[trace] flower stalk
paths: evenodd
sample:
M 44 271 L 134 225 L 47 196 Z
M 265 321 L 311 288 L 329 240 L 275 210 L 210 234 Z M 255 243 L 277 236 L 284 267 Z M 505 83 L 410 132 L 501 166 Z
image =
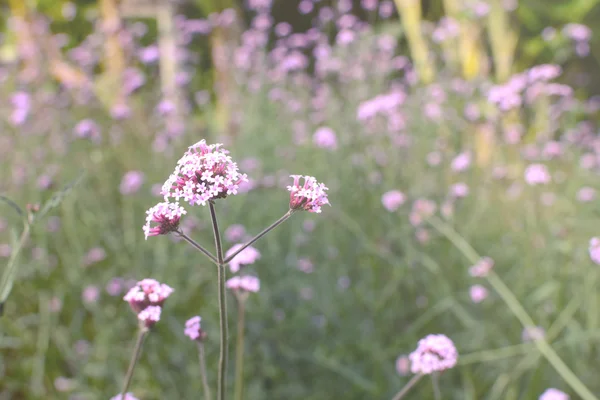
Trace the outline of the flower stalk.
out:
M 134 371 L 140 356 L 144 340 L 149 330 L 144 324 L 140 322 L 140 326 L 135 346 L 125 378 L 121 394 L 121 398 L 125 399 L 126 394 L 130 385 L 133 374 Z
M 239 295 L 236 295 L 238 307 L 237 324 L 236 352 L 235 369 L 235 385 L 234 400 L 243 400 L 243 378 L 244 346 L 245 324 L 245 298 L 243 298 Z
M 206 364 L 205 359 L 205 351 L 203 342 L 200 339 L 197 343 L 199 358 L 200 369 L 204 395 L 205 400 L 212 400 L 210 387 L 208 383 L 207 374 Z
M 393 398 L 392 400 L 401 400 L 418 382 L 424 375 L 422 374 L 415 374 L 409 381 Z

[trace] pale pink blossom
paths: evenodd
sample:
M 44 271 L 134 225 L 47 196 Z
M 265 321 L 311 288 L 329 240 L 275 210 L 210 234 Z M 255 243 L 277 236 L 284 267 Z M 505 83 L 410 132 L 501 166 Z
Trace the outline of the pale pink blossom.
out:
M 172 288 L 165 284 L 152 279 L 147 278 L 136 283 L 128 292 L 123 299 L 129 303 L 134 312 L 138 313 L 150 306 L 158 306 L 160 307 L 173 291 Z
M 489 257 L 482 257 L 476 264 L 469 268 L 469 274 L 473 277 L 486 277 L 493 267 L 495 262 Z
M 160 320 L 161 312 L 163 307 L 157 306 L 149 306 L 145 308 L 145 309 L 138 313 L 138 320 L 143 323 L 146 328 L 150 328 Z
M 590 202 L 596 199 L 596 190 L 590 187 L 582 187 L 577 193 L 577 200 L 581 202 Z
M 230 289 L 234 291 L 243 292 L 258 292 L 260 288 L 260 282 L 258 278 L 253 276 L 235 276 L 226 281 L 226 286 Z
M 124 399 L 121 394 L 119 394 L 111 398 L 110 400 L 139 400 L 139 399 L 135 397 L 132 393 L 128 392 L 127 394 L 126 392 Z
M 239 271 L 243 266 L 253 264 L 260 259 L 261 255 L 259 251 L 252 246 L 248 246 L 233 258 L 229 263 L 230 268 L 231 272 L 235 273 Z M 234 244 L 226 253 L 226 258 L 233 254 L 241 248 L 243 244 Z
M 290 193 L 290 209 L 295 210 L 305 210 L 310 212 L 319 213 L 321 212 L 321 207 L 326 204 L 330 204 L 328 200 L 326 192 L 329 189 L 322 183 L 317 182 L 316 178 L 310 176 L 292 175 L 291 176 L 294 180 L 293 184 L 287 187 L 287 188 Z M 300 179 L 304 178 L 304 185 L 300 186 Z
M 452 160 L 451 165 L 452 170 L 459 172 L 466 171 L 464 170 L 468 169 L 471 164 L 471 153 L 469 152 L 463 152 L 458 155 Z
M 335 132 L 331 128 L 327 127 L 319 127 L 315 132 L 313 136 L 313 141 L 316 146 L 325 149 L 329 150 L 333 150 L 337 149 L 337 140 Z
M 479 303 L 486 299 L 488 295 L 488 291 L 484 286 L 480 285 L 473 285 L 472 287 L 471 285 L 469 292 L 471 299 L 474 303 Z
M 598 237 L 594 237 L 590 240 L 589 245 L 589 249 L 588 247 L 590 257 L 594 263 L 599 264 L 600 266 L 600 238 Z
M 524 176 L 525 176 L 525 181 L 530 185 L 546 184 L 551 181 L 551 177 L 549 172 L 546 166 L 542 164 L 531 164 L 526 168 Z
M 405 355 L 401 355 L 396 359 L 396 363 L 395 364 L 397 373 L 401 376 L 403 376 L 407 375 L 410 371 L 410 361 L 409 357 Z
M 545 391 L 540 396 L 538 400 L 569 400 L 570 398 L 567 394 L 557 389 L 553 388 L 550 388 Z
M 147 213 L 146 223 L 143 227 L 146 240 L 151 236 L 162 235 L 178 231 L 181 216 L 188 212 L 176 202 L 174 203 L 162 202 L 149 209 L 146 213 Z M 156 223 L 157 225 L 152 227 L 151 223 Z
M 392 190 L 383 194 L 381 200 L 383 205 L 388 211 L 393 212 L 397 210 L 406 200 L 406 196 L 401 191 L 397 190 Z
M 415 374 L 430 374 L 436 371 L 441 371 L 452 368 L 456 365 L 458 357 L 458 353 L 454 344 L 451 339 L 442 334 L 433 334 L 427 336 L 419 341 L 416 350 L 409 355 L 411 366 L 411 372 Z
M 201 328 L 201 316 L 194 316 L 186 321 L 185 325 L 184 334 L 192 340 L 196 340 L 201 341 L 205 339 L 207 335 Z

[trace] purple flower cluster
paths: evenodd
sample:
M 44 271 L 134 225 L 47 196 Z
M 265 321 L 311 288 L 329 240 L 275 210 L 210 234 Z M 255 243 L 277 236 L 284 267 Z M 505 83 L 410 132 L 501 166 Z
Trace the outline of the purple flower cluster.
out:
M 456 365 L 458 357 L 458 353 L 454 344 L 448 337 L 442 334 L 433 334 L 427 336 L 419 341 L 416 350 L 409 355 L 411 366 L 411 371 L 416 374 L 430 374 L 436 371 L 441 371 L 452 368 Z
M 129 303 L 131 308 L 137 315 L 140 322 L 147 328 L 152 327 L 155 323 L 159 321 L 163 304 L 173 291 L 173 289 L 167 285 L 159 282 L 153 279 L 145 279 L 136 283 L 136 285 L 130 289 L 123 299 Z
M 239 271 L 244 265 L 254 264 L 261 256 L 260 252 L 252 246 L 248 246 L 233 258 L 229 263 L 230 268 L 231 272 L 235 273 Z M 236 244 L 229 249 L 226 253 L 226 258 L 238 251 L 242 246 L 241 244 Z
M 201 316 L 194 316 L 186 321 L 185 325 L 184 334 L 192 340 L 197 341 L 202 341 L 206 339 L 207 334 L 202 330 L 201 325 Z
M 322 183 L 318 183 L 316 178 L 310 176 L 292 175 L 291 176 L 294 180 L 293 184 L 286 187 L 290 193 L 290 209 L 295 210 L 305 210 L 310 212 L 319 213 L 321 212 L 321 207 L 326 204 L 330 204 L 328 200 L 326 192 L 329 189 Z M 304 185 L 300 186 L 300 179 L 304 178 Z
M 163 235 L 168 233 L 178 231 L 181 216 L 187 214 L 186 210 L 177 203 L 162 202 L 154 206 L 147 211 L 146 223 L 143 228 L 146 240 L 150 236 Z M 157 223 L 157 226 L 151 226 L 152 223 Z
M 178 162 L 174 172 L 163 185 L 162 192 L 166 201 L 173 199 L 178 201 L 182 198 L 191 205 L 200 205 L 204 206 L 210 201 L 237 194 L 240 182 L 247 181 L 247 175 L 239 173 L 237 165 L 231 158 L 226 150 L 221 148 L 222 144 L 207 145 L 205 139 L 189 147 L 184 155 Z
M 257 277 L 251 276 L 235 276 L 226 281 L 226 286 L 230 289 L 237 292 L 250 292 L 257 293 L 260 289 L 260 281 Z

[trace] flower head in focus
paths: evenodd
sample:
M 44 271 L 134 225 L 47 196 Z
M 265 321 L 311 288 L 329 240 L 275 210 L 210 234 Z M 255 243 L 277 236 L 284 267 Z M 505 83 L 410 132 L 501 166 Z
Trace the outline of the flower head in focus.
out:
M 442 334 L 434 334 L 427 336 L 419 341 L 417 349 L 409 355 L 411 366 L 411 372 L 422 374 L 430 374 L 435 371 L 441 371 L 452 368 L 456 365 L 458 357 L 458 353 L 454 344 L 448 337 Z
M 186 210 L 177 203 L 162 202 L 149 209 L 147 213 L 146 223 L 143 228 L 146 240 L 151 236 L 162 235 L 177 231 L 179 227 L 179 223 L 182 215 L 186 214 Z M 158 224 L 152 228 L 151 225 L 154 222 Z
M 329 189 L 322 183 L 318 183 L 316 178 L 310 176 L 292 175 L 291 176 L 294 180 L 293 184 L 287 187 L 288 191 L 290 191 L 290 209 L 295 210 L 303 210 L 320 214 L 322 205 L 329 204 L 326 192 Z M 304 185 L 300 186 L 300 179 L 304 178 Z
M 167 285 L 159 282 L 153 279 L 143 279 L 130 289 L 123 299 L 128 302 L 134 312 L 139 313 L 150 306 L 156 306 L 161 307 L 164 302 L 170 295 L 173 291 L 173 289 Z
M 553 388 L 549 388 L 540 396 L 538 400 L 569 400 L 570 398 L 567 394 L 557 389 Z
M 191 205 L 205 205 L 210 201 L 237 194 L 240 182 L 247 181 L 247 175 L 239 173 L 237 164 L 230 157 L 227 150 L 221 148 L 221 144 L 208 145 L 204 140 L 190 146 L 178 163 L 174 171 L 164 184 L 161 192 L 167 202 L 171 198 L 178 201 L 182 198 Z
M 185 325 L 184 334 L 192 340 L 196 341 L 202 341 L 206 339 L 207 334 L 202 330 L 200 322 L 201 322 L 201 316 L 195 316 L 186 321 Z
M 248 246 L 233 258 L 229 263 L 231 271 L 235 273 L 239 271 L 243 265 L 249 265 L 255 263 L 261 256 L 260 252 L 252 246 Z M 226 253 L 226 258 L 238 251 L 242 246 L 241 244 L 236 244 L 229 249 Z
M 226 286 L 230 289 L 237 292 L 251 292 L 255 293 L 259 291 L 260 287 L 260 281 L 257 277 L 251 276 L 235 276 L 226 281 Z

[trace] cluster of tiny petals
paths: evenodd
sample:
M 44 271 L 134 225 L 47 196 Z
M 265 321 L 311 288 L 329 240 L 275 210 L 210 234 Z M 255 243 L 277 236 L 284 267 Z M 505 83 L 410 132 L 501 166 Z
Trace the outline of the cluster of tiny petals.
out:
M 179 227 L 181 216 L 186 214 L 186 210 L 180 206 L 178 202 L 173 203 L 163 202 L 154 206 L 147 211 L 146 223 L 143 228 L 146 240 L 151 236 L 164 235 L 176 231 Z M 152 222 L 157 224 L 155 226 L 151 226 Z
M 152 327 L 156 323 L 160 320 L 161 312 L 162 308 L 159 306 L 149 306 L 138 313 L 138 320 L 144 324 L 148 328 Z
M 190 147 L 178 162 L 174 171 L 164 184 L 161 193 L 166 201 L 173 199 L 177 201 L 182 199 L 191 205 L 206 205 L 209 201 L 237 194 L 240 183 L 248 180 L 246 175 L 239 172 L 237 164 L 233 161 L 226 150 L 221 148 L 221 144 L 207 145 L 203 139 Z
M 133 287 L 132 287 L 124 297 L 123 299 L 129 303 L 134 312 L 139 313 L 150 306 L 156 306 L 160 307 L 173 291 L 172 288 L 153 279 L 145 279 L 140 281 Z
M 418 374 L 430 374 L 436 371 L 441 371 L 452 368 L 456 365 L 458 357 L 458 353 L 451 339 L 442 334 L 435 334 L 427 336 L 419 341 L 417 349 L 409 355 L 411 366 L 411 372 Z
M 321 207 L 326 204 L 330 204 L 328 200 L 326 192 L 329 189 L 322 183 L 317 182 L 316 178 L 310 176 L 292 175 L 291 176 L 294 180 L 293 184 L 287 187 L 288 191 L 290 191 L 290 208 L 293 210 L 305 210 L 310 212 L 319 213 L 321 212 Z M 304 178 L 304 185 L 300 185 L 300 179 Z
M 251 276 L 235 276 L 226 281 L 226 286 L 230 289 L 235 291 L 248 292 L 252 292 L 257 293 L 260 289 L 260 281 L 257 277 Z
M 184 334 L 192 340 L 203 340 L 207 334 L 201 329 L 201 316 L 195 316 L 186 321 L 185 325 Z

